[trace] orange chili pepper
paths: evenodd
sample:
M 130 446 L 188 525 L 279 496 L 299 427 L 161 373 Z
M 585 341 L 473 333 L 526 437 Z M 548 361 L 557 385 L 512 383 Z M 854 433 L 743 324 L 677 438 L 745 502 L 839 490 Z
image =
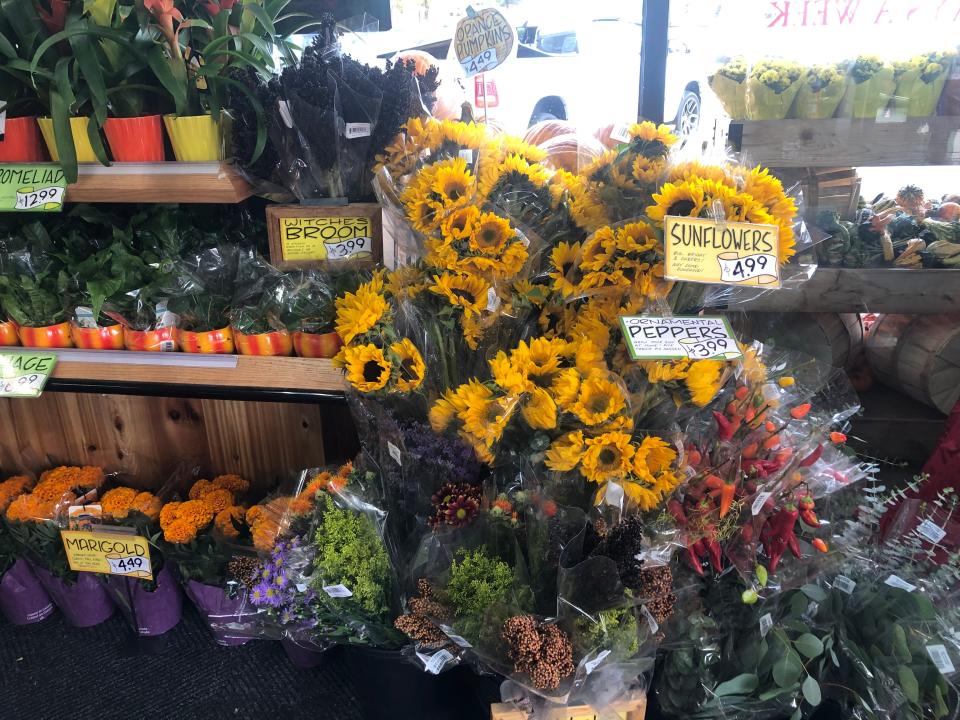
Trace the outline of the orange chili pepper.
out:
M 719 477 L 713 474 L 711 474 L 706 477 L 705 482 L 706 487 L 712 489 L 716 489 L 720 488 L 725 484 L 723 480 Z
M 694 466 L 699 465 L 702 459 L 702 456 L 700 452 L 696 450 L 690 450 L 688 454 L 689 461 L 690 465 Z
M 735 496 L 736 487 L 735 483 L 724 483 L 721 488 L 720 505 L 720 517 L 723 518 L 729 511 Z
M 736 403 L 731 401 L 726 407 L 726 413 L 731 416 L 736 415 L 737 411 L 737 407 Z
M 759 448 L 758 443 L 754 442 L 744 448 L 741 454 L 743 458 L 748 459 L 753 459 L 757 457 L 757 453 Z
M 744 418 L 746 422 L 751 423 L 754 419 L 756 414 L 755 410 L 752 406 L 747 408 L 744 414 Z
M 771 421 L 767 421 L 765 424 L 765 428 L 767 432 L 773 433 L 776 429 L 776 425 Z
M 763 449 L 771 449 L 775 448 L 780 444 L 780 440 L 779 435 L 773 435 L 766 439 L 763 444 Z
M 741 386 L 736 389 L 735 393 L 735 397 L 740 400 L 742 400 L 747 397 L 748 392 L 748 388 L 745 386 Z
M 843 433 L 834 431 L 835 432 L 831 432 L 829 436 L 831 441 L 836 444 L 842 444 L 847 440 L 847 436 Z
M 795 419 L 801 419 L 807 415 L 813 406 L 809 403 L 804 403 L 795 407 L 790 410 L 790 415 Z
M 815 538 L 811 543 L 813 547 L 822 553 L 828 552 L 828 545 L 823 539 L 819 538 Z

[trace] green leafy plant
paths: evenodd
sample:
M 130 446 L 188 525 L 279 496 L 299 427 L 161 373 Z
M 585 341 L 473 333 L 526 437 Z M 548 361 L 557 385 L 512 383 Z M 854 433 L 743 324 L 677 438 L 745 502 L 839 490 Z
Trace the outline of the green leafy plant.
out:
M 491 606 L 502 603 L 509 598 L 514 582 L 514 572 L 508 564 L 488 554 L 483 547 L 474 551 L 460 550 L 451 565 L 450 576 L 445 592 L 447 598 L 457 617 L 457 628 L 468 638 L 479 638 L 484 622 L 484 615 Z
M 0 302 L 9 317 L 22 326 L 39 327 L 61 323 L 67 320 L 71 294 L 71 281 L 65 265 L 54 255 L 54 246 L 50 235 L 42 223 L 38 221 L 23 226 L 17 236 L 8 236 L 0 250 Z

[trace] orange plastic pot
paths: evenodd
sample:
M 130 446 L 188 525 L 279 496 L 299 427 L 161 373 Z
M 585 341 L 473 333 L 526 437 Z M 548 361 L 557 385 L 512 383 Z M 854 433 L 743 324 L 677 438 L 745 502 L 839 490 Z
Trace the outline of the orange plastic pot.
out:
M 20 118 L 7 118 L 3 138 L 0 142 L 0 162 L 7 163 L 17 163 L 40 162 L 47 160 L 46 148 L 35 117 L 24 117 Z
M 119 324 L 104 327 L 84 328 L 71 323 L 71 333 L 75 346 L 80 349 L 99 350 L 125 350 L 124 339 L 124 327 Z
M 244 334 L 234 330 L 234 335 L 238 352 L 243 355 L 272 356 L 285 356 L 293 353 L 293 345 L 289 332 L 281 331 L 253 334 Z
M 221 329 L 201 332 L 196 332 L 180 330 L 178 334 L 178 344 L 182 352 L 206 354 L 233 354 L 235 349 L 233 332 L 229 326 Z
M 139 331 L 126 328 L 124 334 L 124 341 L 126 349 L 132 351 L 147 351 L 152 352 L 177 350 L 178 329 L 174 327 L 165 327 L 156 330 L 146 331 Z
M 161 117 L 156 115 L 127 118 L 107 118 L 104 129 L 114 160 L 121 162 L 162 162 L 165 158 Z
M 296 353 L 299 357 L 316 358 L 333 358 L 339 351 L 343 343 L 338 333 L 332 332 L 319 334 L 299 332 L 295 332 L 291 335 Z
M 70 348 L 74 346 L 70 330 L 70 323 L 65 322 L 56 325 L 39 327 L 18 327 L 18 333 L 21 343 L 24 347 L 39 348 Z
M 16 323 L 12 321 L 0 322 L 0 346 L 15 346 L 20 344 L 18 333 L 18 327 Z

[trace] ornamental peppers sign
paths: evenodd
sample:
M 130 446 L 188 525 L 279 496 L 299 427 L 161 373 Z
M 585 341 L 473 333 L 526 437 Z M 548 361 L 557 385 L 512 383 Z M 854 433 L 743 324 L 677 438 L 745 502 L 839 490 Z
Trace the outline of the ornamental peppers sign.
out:
M 736 222 L 716 221 L 699 218 L 667 216 L 664 223 L 665 277 L 672 280 L 769 288 L 779 288 L 781 284 L 779 268 L 779 226 Z

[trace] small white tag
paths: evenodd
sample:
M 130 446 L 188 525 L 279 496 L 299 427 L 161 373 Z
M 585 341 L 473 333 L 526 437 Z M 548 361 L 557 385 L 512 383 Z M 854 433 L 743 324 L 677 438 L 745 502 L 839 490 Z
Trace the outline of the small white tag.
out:
M 463 648 L 472 648 L 472 645 L 464 638 L 456 634 L 450 632 L 446 632 L 447 637 L 452 641 L 459 646 Z
M 624 124 L 617 124 L 612 129 L 609 135 L 610 139 L 623 143 L 627 143 L 631 141 L 631 137 L 628 131 L 629 127 Z
M 176 343 L 172 340 L 164 340 L 159 343 L 159 350 L 162 352 L 173 352 L 176 348 Z
M 427 657 L 418 653 L 418 655 L 425 663 L 425 667 L 426 671 L 432 674 L 438 674 L 447 663 L 452 660 L 454 656 L 450 652 L 445 649 L 441 649 L 432 656 Z
M 4 100 L 0 100 L 0 141 L 4 138 L 5 133 L 6 111 L 7 101 Z
M 955 667 L 947 651 L 945 646 L 941 644 L 925 646 L 928 654 L 940 673 L 944 675 L 955 673 Z
M 371 136 L 372 126 L 370 123 L 345 123 L 345 137 L 348 139 L 356 139 Z
M 461 149 L 458 154 L 460 158 L 465 160 L 469 164 L 473 163 L 473 149 Z
M 751 507 L 751 511 L 753 515 L 758 515 L 768 500 L 773 494 L 772 492 L 761 492 L 756 497 Z
M 857 583 L 848 577 L 841 575 L 837 575 L 833 584 L 836 588 L 849 595 L 853 593 Z
M 770 630 L 773 626 L 773 620 L 771 614 L 767 613 L 760 618 L 759 622 L 759 626 L 761 637 L 765 637 Z
M 495 289 L 492 287 L 488 288 L 487 305 L 487 312 L 495 312 L 499 308 L 500 304 L 500 299 Z
M 279 113 L 283 121 L 287 128 L 293 128 L 293 121 L 287 100 L 278 100 L 278 107 Z
M 79 306 L 75 310 L 75 320 L 77 325 L 82 328 L 89 329 L 97 329 L 97 324 L 92 309 L 87 307 Z
M 904 590 L 908 592 L 912 592 L 916 590 L 916 586 L 909 583 L 898 576 L 893 574 L 891 574 L 885 581 L 886 585 Z
M 584 669 L 587 675 L 588 674 L 592 673 L 597 667 L 611 652 L 610 650 L 603 650 L 593 659 L 584 664 Z
M 105 556 L 110 568 L 110 573 L 116 575 L 130 575 L 138 577 L 146 577 L 150 575 L 152 571 L 149 556 L 133 555 L 116 558 Z
M 646 605 L 641 605 L 641 613 L 646 620 L 651 633 L 651 634 L 655 634 L 659 631 L 659 626 L 656 620 L 650 612 Z
M 622 507 L 624 500 L 624 490 L 620 485 L 614 482 L 608 482 L 604 499 L 607 505 L 610 505 L 614 507 Z
M 402 466 L 402 455 L 400 449 L 390 441 L 387 442 L 388 451 L 390 455 L 398 465 Z
M 337 584 L 339 585 L 324 586 L 323 589 L 328 596 L 332 598 L 343 598 L 352 597 L 353 593 L 345 586 L 341 584 Z
M 946 531 L 927 518 L 917 528 L 917 533 L 925 539 L 934 544 L 939 543 L 946 535 Z
M 306 592 L 308 586 L 305 584 L 299 583 L 295 586 L 298 592 L 302 593 Z

